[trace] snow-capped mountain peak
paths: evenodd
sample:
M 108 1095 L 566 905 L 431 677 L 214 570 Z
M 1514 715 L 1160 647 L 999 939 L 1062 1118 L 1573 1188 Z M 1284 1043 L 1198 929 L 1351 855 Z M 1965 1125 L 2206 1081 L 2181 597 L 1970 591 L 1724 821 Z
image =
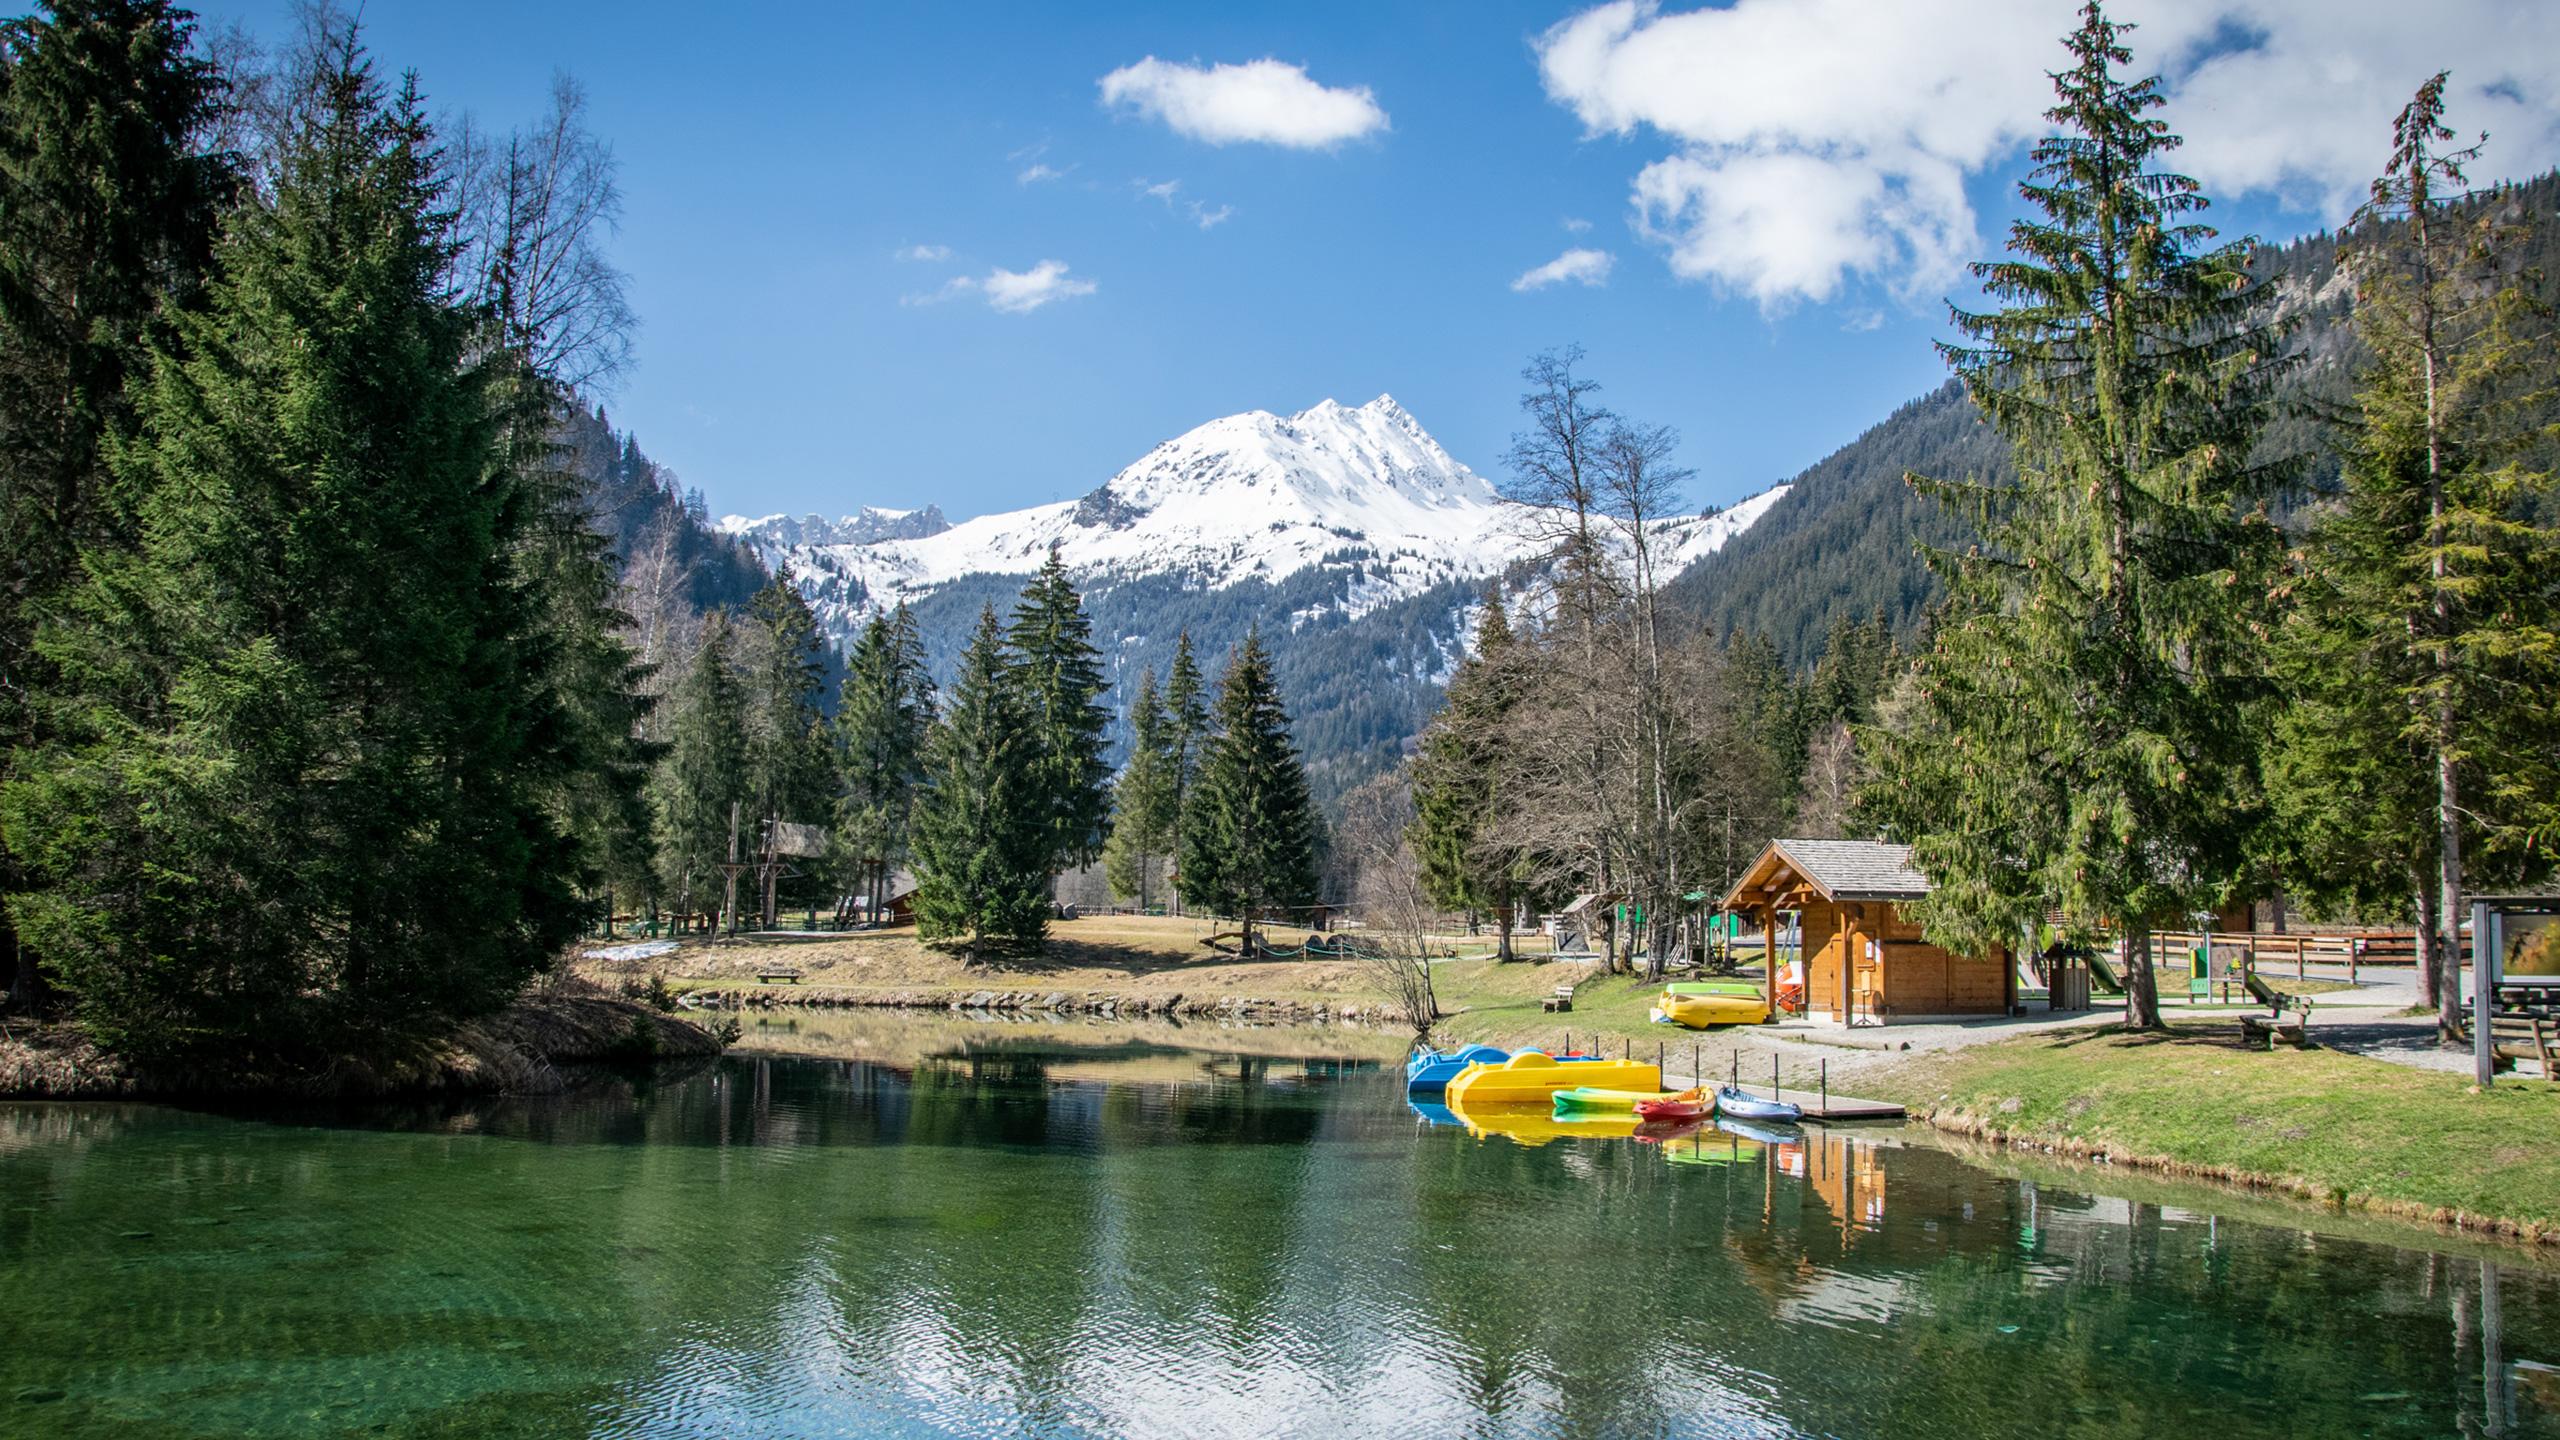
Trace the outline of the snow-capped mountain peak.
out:
M 1329 398 L 1288 416 L 1257 410 L 1215 419 L 1161 443 L 1080 498 L 950 524 L 931 508 L 911 514 L 868 507 L 832 524 L 817 517 L 726 521 L 773 562 L 788 562 L 831 632 L 847 636 L 872 612 L 928 595 L 969 575 L 1028 575 L 1055 549 L 1088 592 L 1132 579 L 1171 580 L 1208 592 L 1255 581 L 1324 597 L 1292 622 L 1322 611 L 1355 617 L 1450 581 L 1480 581 L 1533 551 L 1532 533 L 1486 480 L 1454 457 L 1389 394 L 1354 407 Z M 1713 520 L 1683 524 L 1673 542 L 1683 561 L 1720 543 L 1765 508 L 1746 505 Z

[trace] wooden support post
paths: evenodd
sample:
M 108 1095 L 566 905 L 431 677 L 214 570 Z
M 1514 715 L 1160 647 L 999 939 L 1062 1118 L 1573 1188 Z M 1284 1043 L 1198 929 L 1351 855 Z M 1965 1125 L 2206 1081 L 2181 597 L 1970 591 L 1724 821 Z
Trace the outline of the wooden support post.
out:
M 1764 935 L 1764 998 L 1774 1016 L 1776 1012 L 1777 982 L 1779 967 L 1777 952 L 1777 909 L 1773 900 L 1763 907 Z

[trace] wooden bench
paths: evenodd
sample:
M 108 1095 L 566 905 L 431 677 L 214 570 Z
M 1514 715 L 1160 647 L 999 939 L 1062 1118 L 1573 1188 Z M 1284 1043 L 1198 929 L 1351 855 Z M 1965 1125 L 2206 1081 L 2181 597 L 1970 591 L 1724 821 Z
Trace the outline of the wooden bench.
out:
M 2278 991 L 2253 969 L 2243 971 L 2243 982 L 2251 997 L 2270 1009 L 2266 1016 L 2249 1015 L 2241 1017 L 2240 1026 L 2244 1045 L 2263 1039 L 2271 1051 L 2279 1040 L 2299 1048 L 2308 1046 L 2307 1025 L 2312 1003 L 2310 999 Z
M 2297 1010 L 2289 1016 L 2282 1013 L 2262 1016 L 2253 1014 L 2242 1016 L 2239 1021 L 2244 1044 L 2257 1044 L 2262 1038 L 2271 1052 L 2279 1041 L 2301 1049 L 2307 1045 L 2307 1010 Z
M 2560 1023 L 2533 1015 L 2493 1015 L 2490 1022 L 2491 1055 L 2506 1067 L 2517 1061 L 2530 1060 L 2540 1064 L 2545 1080 L 2560 1084 L 2560 1070 L 2554 1067 L 2555 1052 L 2560 1052 Z
M 1542 1011 L 1549 1013 L 1569 1012 L 1572 1008 L 1574 989 L 1573 983 L 1567 982 L 1557 986 L 1553 994 L 1542 1002 Z
M 784 967 L 759 969 L 756 973 L 756 977 L 760 983 L 788 982 L 796 984 L 802 979 L 804 972 L 798 968 Z

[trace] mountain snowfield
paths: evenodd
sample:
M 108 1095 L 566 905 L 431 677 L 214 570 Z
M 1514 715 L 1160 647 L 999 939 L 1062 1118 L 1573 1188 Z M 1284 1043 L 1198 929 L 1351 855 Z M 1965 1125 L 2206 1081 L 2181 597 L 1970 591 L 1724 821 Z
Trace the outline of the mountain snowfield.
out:
M 1290 609 L 1286 629 L 1326 614 L 1350 621 L 1452 582 L 1479 582 L 1536 553 L 1533 518 L 1450 454 L 1389 395 L 1349 408 L 1330 399 L 1288 417 L 1257 410 L 1210 421 L 1157 447 L 1082 498 L 949 524 L 937 509 L 899 511 L 868 507 L 833 522 L 817 517 L 724 518 L 720 528 L 745 538 L 772 565 L 789 565 L 829 633 L 845 642 L 869 616 L 903 601 L 917 603 L 967 577 L 1023 576 L 1037 570 L 1054 546 L 1087 593 L 1143 578 L 1211 592 L 1259 581 L 1316 601 Z M 1666 527 L 1670 572 L 1686 567 L 1745 529 L 1785 493 L 1780 486 L 1712 516 L 1682 519 Z

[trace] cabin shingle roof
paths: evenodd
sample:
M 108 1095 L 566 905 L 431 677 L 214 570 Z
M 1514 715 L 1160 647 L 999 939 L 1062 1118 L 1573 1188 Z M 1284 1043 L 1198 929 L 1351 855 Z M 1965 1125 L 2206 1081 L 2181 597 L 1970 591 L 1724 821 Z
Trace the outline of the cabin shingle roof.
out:
M 1930 880 L 1911 865 L 1909 846 L 1871 841 L 1780 838 L 1771 843 L 1797 871 L 1837 900 L 1896 900 L 1921 898 L 1931 892 Z

